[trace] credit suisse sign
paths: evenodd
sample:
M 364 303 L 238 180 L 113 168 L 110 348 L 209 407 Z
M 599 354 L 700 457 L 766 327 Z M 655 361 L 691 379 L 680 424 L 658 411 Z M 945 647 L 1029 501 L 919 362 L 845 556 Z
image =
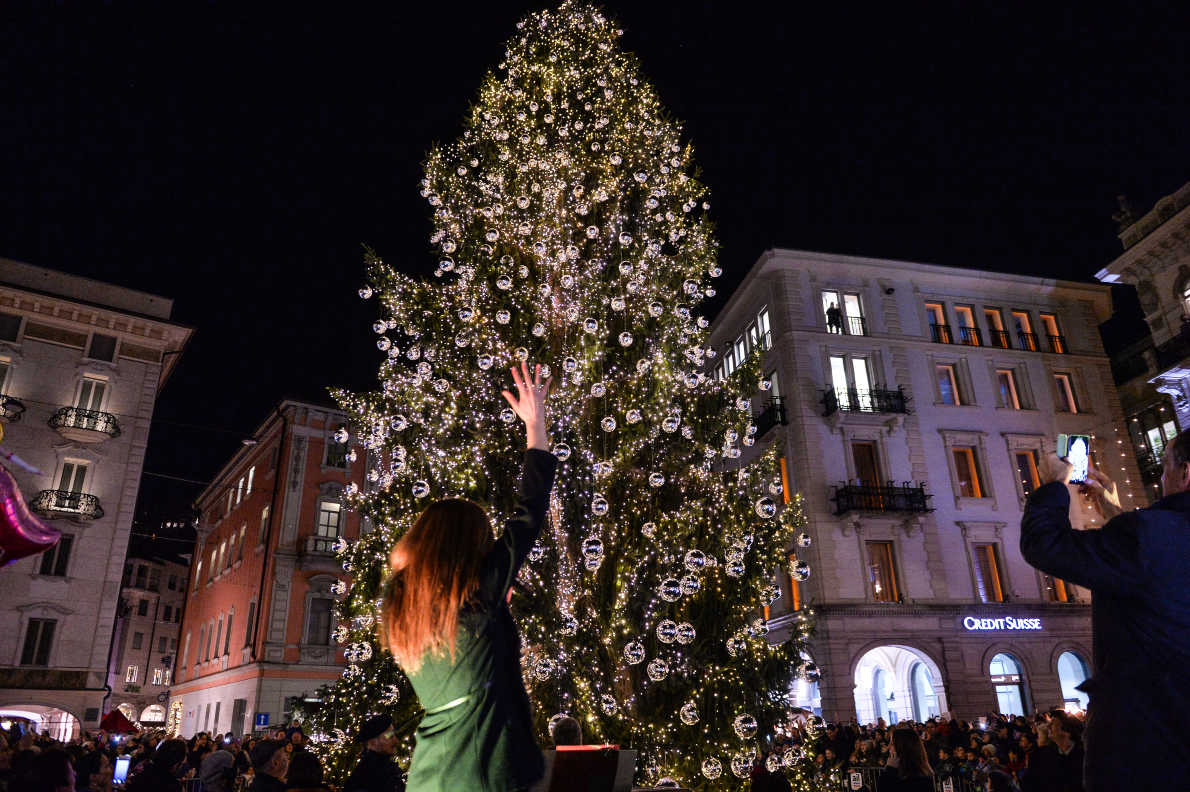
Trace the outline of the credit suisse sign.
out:
M 980 618 L 972 616 L 968 616 L 963 619 L 963 626 L 969 631 L 997 631 L 1020 630 L 1042 630 L 1041 618 L 1020 618 L 1012 617 L 990 618 Z

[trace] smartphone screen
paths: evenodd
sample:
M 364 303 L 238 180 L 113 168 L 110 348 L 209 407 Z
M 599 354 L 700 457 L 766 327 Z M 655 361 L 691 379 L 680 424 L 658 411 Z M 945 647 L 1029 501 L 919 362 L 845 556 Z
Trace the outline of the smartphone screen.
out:
M 127 756 L 121 756 L 116 758 L 113 777 L 113 785 L 121 786 L 125 783 L 129 769 L 131 757 Z
M 1070 483 L 1082 483 L 1086 481 L 1088 476 L 1090 446 L 1090 437 L 1086 435 L 1070 435 L 1060 434 L 1058 438 L 1058 456 L 1062 458 L 1072 466 Z

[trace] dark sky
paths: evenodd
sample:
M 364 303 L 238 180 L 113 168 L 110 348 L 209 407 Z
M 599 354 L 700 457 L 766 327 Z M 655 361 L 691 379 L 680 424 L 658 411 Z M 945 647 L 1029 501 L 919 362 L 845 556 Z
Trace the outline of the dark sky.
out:
M 372 306 L 358 301 L 363 243 L 412 271 L 429 271 L 428 214 L 417 188 L 422 156 L 433 141 L 455 138 L 484 71 L 494 66 L 521 13 L 539 5 L 515 2 L 408 4 L 91 3 L 82 1 L 0 6 L 0 255 L 174 297 L 176 319 L 198 330 L 160 401 L 146 471 L 206 480 L 283 394 L 320 398 L 332 382 L 366 388 L 373 380 Z M 724 296 L 762 251 L 774 245 L 1087 280 L 1121 251 L 1111 219 L 1117 193 L 1127 193 L 1142 210 L 1190 179 L 1190 105 L 1186 98 L 1190 17 L 1178 3 L 1082 6 L 1045 12 L 1037 3 L 747 3 L 735 2 L 622 2 L 607 4 L 673 115 L 685 121 L 709 186 L 723 248 Z M 195 495 L 196 488 L 147 477 L 140 519 L 165 518 Z

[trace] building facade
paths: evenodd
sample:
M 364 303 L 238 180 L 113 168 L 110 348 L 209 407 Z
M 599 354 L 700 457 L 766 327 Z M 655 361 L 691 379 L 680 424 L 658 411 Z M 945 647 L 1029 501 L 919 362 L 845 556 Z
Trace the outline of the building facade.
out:
M 1101 282 L 1133 284 L 1152 335 L 1117 356 L 1115 367 L 1121 398 L 1135 450 L 1151 496 L 1156 495 L 1163 447 L 1185 426 L 1190 425 L 1190 182 L 1173 194 L 1158 201 L 1150 211 L 1138 218 L 1126 207 L 1116 216 L 1120 223 L 1119 237 L 1125 252 L 1095 275 Z
M 360 516 L 345 509 L 343 496 L 347 485 L 362 486 L 364 462 L 347 444 L 336 442 L 333 434 L 347 422 L 344 414 L 323 406 L 285 400 L 254 434 L 255 443 L 244 447 L 227 463 L 196 502 L 200 517 L 171 701 L 170 721 L 185 738 L 201 731 L 243 733 L 289 721 L 294 702 L 337 678 L 344 667 L 342 652 L 332 641 L 336 600 L 331 587 L 346 576 L 334 550 L 337 540 L 359 538 Z
M 62 736 L 80 727 L 97 728 L 109 691 L 106 684 L 120 585 L 155 401 L 192 331 L 170 321 L 172 300 L 20 263 L 0 259 L 0 419 L 4 424 L 4 445 L 42 472 L 34 473 L 10 467 L 31 508 L 62 531 L 62 539 L 54 548 L 6 567 L 0 577 L 0 713 L 27 718 Z
M 912 263 L 777 249 L 765 252 L 730 299 L 712 329 L 715 374 L 724 377 L 757 347 L 771 388 L 756 396 L 757 449 L 777 444 L 787 488 L 803 497 L 811 545 L 790 552 L 811 565 L 810 578 L 799 583 L 780 573 L 785 594 L 769 614 L 776 640 L 811 610 L 817 628 L 810 642 L 811 674 L 792 692 L 797 704 L 832 719 L 922 719 L 945 711 L 966 719 L 992 711 L 1017 712 L 1086 702 L 1073 687 L 1091 672 L 1089 592 L 1035 571 L 1019 555 L 1019 529 L 1025 497 L 1038 486 L 1041 455 L 1054 451 L 1058 433 L 1091 435 L 1094 461 L 1119 481 L 1125 503 L 1146 503 L 1098 327 L 1112 312 L 1108 287 Z M 1095 528 L 1095 515 L 1076 499 L 1071 518 L 1077 528 Z
M 178 638 L 185 604 L 189 565 L 168 559 L 129 557 L 124 566 L 120 600 L 108 674 L 108 685 L 113 692 L 107 708 L 121 711 L 130 721 L 146 729 L 165 728 L 174 660 L 178 647 Z

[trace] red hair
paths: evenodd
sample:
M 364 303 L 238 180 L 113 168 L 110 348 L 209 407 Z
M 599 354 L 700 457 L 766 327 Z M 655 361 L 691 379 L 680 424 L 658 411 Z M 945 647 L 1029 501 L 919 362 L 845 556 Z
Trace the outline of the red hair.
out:
M 428 651 L 439 655 L 448 648 L 453 663 L 460 608 L 477 589 L 480 567 L 493 542 L 491 523 L 483 509 L 473 502 L 461 499 L 446 499 L 430 504 L 390 552 L 391 579 L 385 592 L 379 628 L 381 640 L 407 673 L 416 673 Z

